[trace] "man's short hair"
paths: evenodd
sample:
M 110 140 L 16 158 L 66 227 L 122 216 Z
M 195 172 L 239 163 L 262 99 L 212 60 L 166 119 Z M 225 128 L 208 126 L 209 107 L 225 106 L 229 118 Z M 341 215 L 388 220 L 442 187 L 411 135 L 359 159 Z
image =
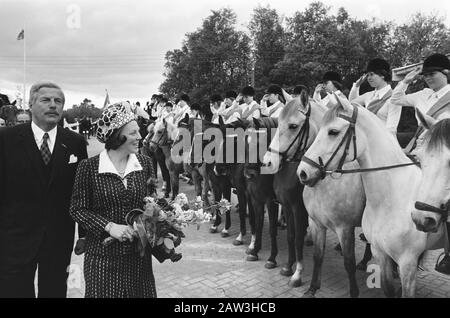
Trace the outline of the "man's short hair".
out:
M 63 105 L 65 102 L 65 96 L 61 88 L 56 84 L 52 82 L 40 82 L 33 84 L 30 90 L 29 105 L 31 105 L 36 101 L 37 95 L 40 89 L 45 88 L 54 88 L 60 90 L 63 97 Z

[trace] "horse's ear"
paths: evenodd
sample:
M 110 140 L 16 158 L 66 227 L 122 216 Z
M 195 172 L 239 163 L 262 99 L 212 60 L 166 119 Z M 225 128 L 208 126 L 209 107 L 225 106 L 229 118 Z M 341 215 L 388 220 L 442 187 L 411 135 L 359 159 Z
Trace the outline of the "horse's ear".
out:
M 184 119 L 182 120 L 187 123 L 189 122 L 189 116 L 186 112 Z
M 305 109 L 307 108 L 309 102 L 309 98 L 308 93 L 304 90 L 303 89 L 300 95 L 300 100 Z
M 437 122 L 437 120 L 430 116 L 422 113 L 418 108 L 415 108 L 416 113 L 423 127 L 428 130 Z
M 164 117 L 162 121 L 165 127 L 166 125 L 167 127 L 167 122 L 165 118 Z

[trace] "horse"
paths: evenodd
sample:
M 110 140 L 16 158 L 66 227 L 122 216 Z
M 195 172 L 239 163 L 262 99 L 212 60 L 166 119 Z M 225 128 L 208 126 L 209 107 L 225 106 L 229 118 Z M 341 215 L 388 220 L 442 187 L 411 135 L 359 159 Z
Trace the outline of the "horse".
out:
M 169 118 L 154 122 L 153 135 L 150 140 L 149 151 L 156 154 L 158 147 L 163 153 L 166 166 L 168 169 L 170 177 L 170 184 L 172 195 L 172 199 L 173 201 L 179 192 L 179 175 L 183 170 L 183 163 L 176 163 L 172 160 L 171 153 L 171 148 L 174 140 L 176 140 L 178 133 L 178 129 L 174 123 L 170 120 L 174 118 L 169 116 Z
M 415 207 L 412 212 L 411 215 L 417 229 L 426 233 L 443 233 L 447 251 L 448 253 L 448 223 L 446 223 L 450 206 L 450 193 L 448 190 L 450 186 L 450 171 L 449 167 L 450 157 L 450 119 L 444 119 L 440 121 L 436 121 L 431 117 L 426 118 L 419 110 L 419 117 L 424 128 L 428 129 L 421 145 L 413 152 L 420 160 L 422 172 L 422 179 L 419 185 L 419 189 L 415 198 Z
M 344 254 L 344 265 L 348 275 L 350 284 L 350 297 L 357 297 L 360 293 L 356 282 L 355 273 L 356 268 L 354 250 L 354 228 L 361 225 L 361 220 L 365 202 L 365 197 L 360 176 L 356 175 L 346 175 L 339 179 L 326 179 L 318 182 L 315 188 L 309 188 L 297 187 L 297 196 L 303 192 L 303 200 L 301 208 L 293 211 L 294 219 L 302 218 L 302 223 L 301 231 L 296 230 L 297 266 L 295 274 L 291 279 L 300 280 L 303 268 L 301 251 L 303 247 L 305 220 L 305 215 L 309 214 L 313 234 L 314 248 L 314 264 L 313 275 L 309 289 L 303 297 L 314 297 L 321 284 L 321 268 L 323 261 L 326 239 L 326 233 L 327 229 L 334 231 L 338 236 Z M 316 137 L 319 126 L 326 111 L 326 108 L 308 99 L 307 95 L 303 93 L 299 98 L 294 99 L 287 103 L 281 113 L 278 122 L 280 124 L 268 151 L 265 156 L 264 162 L 268 170 L 281 176 L 278 187 L 286 185 L 285 176 L 292 172 L 283 173 L 283 170 L 291 171 L 299 166 L 299 162 L 305 151 L 312 143 Z M 365 267 L 372 256 L 366 252 L 371 250 L 366 248 L 365 258 L 360 262 L 360 267 Z M 300 182 L 295 173 L 296 182 Z M 290 184 L 295 184 L 294 180 L 290 180 Z
M 239 120 L 235 126 L 246 130 L 245 135 L 245 154 L 244 175 L 246 179 L 246 192 L 253 208 L 255 217 L 255 237 L 254 246 L 250 246 L 247 252 L 247 261 L 256 261 L 259 259 L 258 254 L 262 246 L 262 234 L 264 223 L 265 206 L 267 207 L 269 218 L 269 230 L 271 242 L 271 252 L 269 257 L 265 264 L 265 268 L 270 269 L 277 267 L 276 257 L 278 253 L 277 238 L 278 205 L 275 200 L 275 195 L 273 187 L 273 176 L 268 174 L 261 174 L 260 171 L 262 163 L 259 158 L 260 148 L 265 147 L 272 139 L 271 129 L 277 126 L 276 120 L 267 118 L 254 119 L 253 122 L 246 120 Z M 250 153 L 259 155 L 252 157 Z
M 0 118 L 4 119 L 5 121 L 6 126 L 14 126 L 16 125 L 17 117 L 16 117 L 19 112 L 19 109 L 14 105 L 5 105 L 1 107 L 0 108 Z
M 416 275 L 419 257 L 428 248 L 440 248 L 437 235 L 429 235 L 416 229 L 411 214 L 422 175 L 421 170 L 406 156 L 393 136 L 385 128 L 383 124 L 374 114 L 359 106 L 353 105 L 341 95 L 335 95 L 339 103 L 326 113 L 316 138 L 302 159 L 297 171 L 300 181 L 309 186 L 314 186 L 316 182 L 330 174 L 361 173 L 366 199 L 366 205 L 362 219 L 362 225 L 365 236 L 371 244 L 372 251 L 380 267 L 381 287 L 387 297 L 394 297 L 396 294 L 393 282 L 393 262 L 398 264 L 401 283 L 401 296 L 406 297 L 415 297 Z M 342 169 L 343 163 L 357 160 L 361 168 L 355 171 Z M 355 200 L 350 195 L 349 199 Z
M 237 146 L 237 134 L 227 134 L 227 128 L 232 128 L 234 129 L 238 127 L 235 123 L 225 125 L 222 117 L 219 115 L 219 125 L 222 135 L 222 140 L 216 157 L 221 160 L 215 162 L 214 173 L 218 176 L 227 177 L 232 185 L 236 190 L 238 201 L 238 208 L 240 223 L 240 232 L 233 242 L 233 246 L 238 246 L 243 245 L 244 236 L 246 235 L 246 226 L 247 206 L 248 208 L 248 212 L 251 235 L 251 241 L 247 250 L 247 254 L 254 249 L 256 237 L 255 222 L 255 215 L 251 200 L 249 200 L 249 194 L 247 191 L 247 181 L 244 174 L 245 164 L 246 163 L 240 162 Z M 227 159 L 227 154 L 226 149 L 233 148 L 234 159 L 233 157 L 230 163 Z M 221 158 L 217 156 L 223 156 Z

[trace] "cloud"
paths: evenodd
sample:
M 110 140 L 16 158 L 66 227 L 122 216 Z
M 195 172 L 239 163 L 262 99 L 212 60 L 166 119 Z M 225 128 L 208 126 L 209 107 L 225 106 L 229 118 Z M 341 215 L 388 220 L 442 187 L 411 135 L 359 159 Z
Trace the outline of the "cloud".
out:
M 68 102 L 78 102 L 86 97 L 103 103 L 104 89 L 108 88 L 113 96 L 140 99 L 141 102 L 156 92 L 163 79 L 165 52 L 180 47 L 186 33 L 195 31 L 212 10 L 230 6 L 237 13 L 239 28 L 245 28 L 249 21 L 253 10 L 257 5 L 269 5 L 285 16 L 290 16 L 296 11 L 302 10 L 312 1 L 282 0 L 273 1 L 265 0 L 197 0 L 188 2 L 180 0 L 153 0 L 149 1 L 131 0 L 0 0 L 0 40 L 2 44 L 0 54 L 1 90 L 14 92 L 23 81 L 23 42 L 15 39 L 25 23 L 25 32 L 27 59 L 27 80 L 28 86 L 37 80 L 51 79 L 65 88 Z M 373 13 L 388 20 L 399 20 L 421 10 L 428 12 L 449 7 L 444 0 L 435 1 L 431 4 L 417 1 L 366 0 L 362 6 L 358 0 L 323 0 L 336 10 L 343 5 L 351 15 L 366 19 Z M 74 8 L 80 10 L 79 28 L 74 28 L 74 16 L 77 12 Z

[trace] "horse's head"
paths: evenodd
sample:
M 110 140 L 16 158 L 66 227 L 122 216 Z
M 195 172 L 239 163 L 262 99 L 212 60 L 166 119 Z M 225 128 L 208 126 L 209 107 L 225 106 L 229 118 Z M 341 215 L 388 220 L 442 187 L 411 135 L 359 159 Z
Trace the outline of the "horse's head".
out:
M 415 208 L 412 213 L 412 218 L 418 230 L 426 232 L 436 232 L 443 221 L 445 223 L 450 205 L 450 119 L 446 119 L 436 122 L 430 118 L 425 118 L 421 115 L 424 127 L 429 129 L 426 133 L 422 143 L 415 152 L 420 161 L 422 170 L 422 177 L 416 197 Z
M 165 119 L 157 121 L 153 124 L 152 130 L 153 134 L 153 135 L 150 140 L 150 143 L 149 148 L 151 152 L 155 152 L 158 147 L 162 146 L 167 144 L 168 140 L 168 125 Z
M 311 107 L 320 105 L 311 105 L 306 93 L 302 91 L 300 98 L 296 98 L 287 103 L 283 108 L 278 119 L 278 128 L 273 138 L 268 151 L 264 157 L 265 170 L 269 173 L 276 173 L 280 168 L 283 161 L 287 161 L 298 160 L 305 150 L 313 141 L 317 132 L 316 124 L 310 121 Z
M 297 170 L 297 174 L 301 183 L 310 186 L 314 186 L 318 181 L 326 176 L 326 170 L 337 170 L 341 169 L 344 163 L 352 161 L 356 159 L 358 155 L 364 152 L 366 145 L 364 135 L 357 133 L 362 138 L 356 138 L 356 134 L 357 130 L 356 123 L 359 111 L 365 111 L 356 106 L 352 105 L 343 95 L 335 95 L 337 104 L 325 113 L 321 126 L 314 141 L 305 154 L 302 159 Z
M 269 145 L 275 133 L 278 123 L 277 119 L 267 117 L 263 117 L 259 119 L 253 119 L 253 123 L 248 127 L 245 133 L 245 164 L 244 173 L 247 178 L 250 179 L 262 173 L 265 174 L 267 173 L 261 169 L 263 165 L 262 158 L 266 152 Z
M 14 126 L 16 125 L 17 115 L 19 111 L 19 110 L 16 106 L 12 105 L 6 105 L 0 108 L 0 118 L 4 119 L 5 121 L 6 126 Z

